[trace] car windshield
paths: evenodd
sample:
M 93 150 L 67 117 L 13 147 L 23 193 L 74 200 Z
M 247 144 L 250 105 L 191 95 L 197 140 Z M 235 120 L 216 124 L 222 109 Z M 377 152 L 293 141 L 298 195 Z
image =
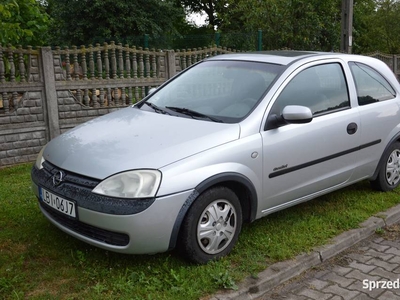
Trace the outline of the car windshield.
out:
M 160 113 L 169 114 L 175 116 L 189 117 L 209 121 L 231 123 L 239 122 L 247 116 L 256 106 L 277 76 L 284 67 L 279 65 L 255 62 L 241 61 L 231 61 L 225 60 L 217 61 L 211 60 L 202 62 L 184 72 L 178 76 L 172 81 L 152 94 L 146 101 L 147 105 L 142 104 L 140 108 Z

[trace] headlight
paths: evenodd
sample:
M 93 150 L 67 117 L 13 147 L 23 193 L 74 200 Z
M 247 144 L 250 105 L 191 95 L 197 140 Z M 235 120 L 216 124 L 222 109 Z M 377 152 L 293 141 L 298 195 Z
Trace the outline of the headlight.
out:
M 145 198 L 154 197 L 159 187 L 161 180 L 161 172 L 154 170 L 135 170 L 121 173 L 114 175 L 104 180 L 93 189 L 92 192 L 95 193 L 108 196 L 124 198 Z
M 44 146 L 39 153 L 37 157 L 35 165 L 39 170 L 43 168 L 43 165 L 42 165 L 44 161 L 45 161 L 43 157 L 43 153 L 45 148 L 45 146 Z

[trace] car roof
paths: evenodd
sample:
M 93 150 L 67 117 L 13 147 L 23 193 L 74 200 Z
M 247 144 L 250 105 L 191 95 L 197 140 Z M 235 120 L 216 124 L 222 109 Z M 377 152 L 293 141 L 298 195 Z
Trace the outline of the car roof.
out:
M 337 57 L 342 56 L 348 56 L 348 54 L 329 52 L 303 51 L 285 50 L 278 50 L 274 51 L 268 51 L 248 52 L 242 53 L 224 54 L 209 58 L 208 60 L 231 60 L 254 61 L 261 62 L 278 64 L 283 65 L 288 65 L 295 61 L 313 57 L 314 58 L 325 56 Z
M 242 61 L 268 63 L 285 66 L 287 68 L 291 65 L 298 63 L 300 64 L 325 59 L 339 59 L 345 62 L 356 62 L 365 64 L 377 70 L 380 74 L 384 74 L 386 78 L 390 80 L 391 85 L 395 86 L 396 90 L 400 92 L 400 85 L 396 76 L 386 63 L 379 59 L 363 55 L 342 53 L 338 52 L 327 52 L 307 51 L 285 50 L 276 50 L 272 51 L 245 52 L 237 53 L 223 54 L 208 58 L 205 60 L 214 61 Z

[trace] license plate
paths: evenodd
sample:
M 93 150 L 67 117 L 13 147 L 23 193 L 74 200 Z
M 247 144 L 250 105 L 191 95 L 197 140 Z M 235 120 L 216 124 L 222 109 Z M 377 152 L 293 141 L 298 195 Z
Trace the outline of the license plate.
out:
M 71 217 L 76 218 L 76 203 L 65 199 L 50 192 L 42 188 L 39 189 L 40 197 L 43 203 L 64 214 Z

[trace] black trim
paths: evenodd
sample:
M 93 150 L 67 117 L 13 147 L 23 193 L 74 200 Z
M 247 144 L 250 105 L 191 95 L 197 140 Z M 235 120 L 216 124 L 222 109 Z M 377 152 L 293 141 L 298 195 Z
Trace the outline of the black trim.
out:
M 228 172 L 215 175 L 205 180 L 199 184 L 187 199 L 181 208 L 176 219 L 171 236 L 169 246 L 169 250 L 175 248 L 179 235 L 181 225 L 186 214 L 192 204 L 197 198 L 200 194 L 212 186 L 220 183 L 229 182 L 235 182 L 243 184 L 246 187 L 250 194 L 250 212 L 249 221 L 251 222 L 255 220 L 258 204 L 258 200 L 256 190 L 254 186 L 250 180 L 245 176 L 238 173 Z
M 384 154 L 393 143 L 397 141 L 400 141 L 400 132 L 398 132 L 387 144 L 383 152 L 382 153 L 381 157 L 374 173 L 372 177 L 371 176 L 371 180 L 375 180 L 378 177 L 379 171 L 381 167 L 385 162 L 384 160 L 385 160 Z
M 381 139 L 374 141 L 361 145 L 357 147 L 350 149 L 337 153 L 318 159 L 305 163 L 292 167 L 288 168 L 269 174 L 269 178 L 274 178 L 283 175 L 314 165 L 345 155 L 370 147 L 377 144 L 381 143 Z
M 186 214 L 188 210 L 194 201 L 199 195 L 198 191 L 194 190 L 189 196 L 186 200 L 185 202 L 182 206 L 178 214 L 174 224 L 169 244 L 169 250 L 170 250 L 174 249 L 177 243 L 181 225 Z
M 217 184 L 227 182 L 237 182 L 242 184 L 246 187 L 250 194 L 250 203 L 251 207 L 249 220 L 250 222 L 254 221 L 256 216 L 258 204 L 258 200 L 256 190 L 253 184 L 250 179 L 243 175 L 238 173 L 229 172 L 223 173 L 215 175 L 207 179 L 202 182 L 195 188 L 200 194 L 206 190 L 210 187 Z

